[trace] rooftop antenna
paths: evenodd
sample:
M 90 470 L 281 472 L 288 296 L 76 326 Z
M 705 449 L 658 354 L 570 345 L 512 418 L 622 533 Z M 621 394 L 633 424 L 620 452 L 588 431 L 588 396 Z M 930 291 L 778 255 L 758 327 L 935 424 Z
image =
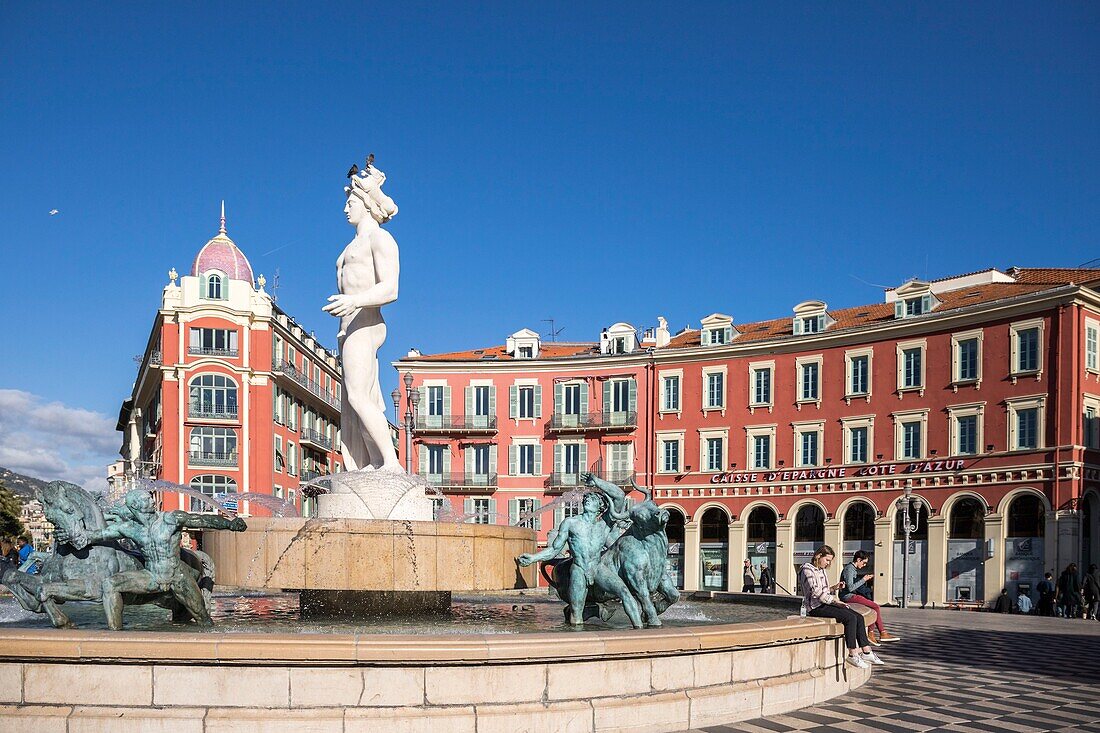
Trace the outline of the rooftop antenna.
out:
M 550 338 L 551 342 L 556 342 L 556 336 L 562 332 L 566 328 L 564 326 L 560 328 L 555 329 L 555 319 L 551 318 L 546 319 L 542 319 L 542 322 L 548 322 L 550 325 Z
M 226 226 L 226 221 L 224 199 L 221 202 L 221 211 L 220 220 L 219 235 L 227 235 Z
M 280 272 L 278 267 L 276 267 L 274 273 L 272 284 L 271 297 L 273 303 L 277 302 L 278 296 L 278 291 L 280 284 Z

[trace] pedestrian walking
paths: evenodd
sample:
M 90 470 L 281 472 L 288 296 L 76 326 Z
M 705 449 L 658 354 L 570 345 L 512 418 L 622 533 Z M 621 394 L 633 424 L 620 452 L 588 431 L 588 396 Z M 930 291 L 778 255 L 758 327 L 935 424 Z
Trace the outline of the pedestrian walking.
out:
M 774 581 L 770 571 L 766 563 L 761 563 L 760 570 L 760 577 L 761 593 L 774 593 Z
M 1084 578 L 1083 587 L 1083 591 L 1085 606 L 1085 616 L 1087 619 L 1096 620 L 1100 617 L 1100 568 L 1094 563 L 1089 566 Z
M 1040 616 L 1055 616 L 1055 587 L 1052 573 L 1046 572 L 1043 580 L 1039 582 L 1036 589 L 1039 594 L 1039 598 L 1037 612 Z
M 743 583 L 742 592 L 755 593 L 756 579 L 755 571 L 749 559 L 744 560 L 743 573 Z
M 1084 604 L 1081 594 L 1081 587 L 1076 563 L 1070 563 L 1058 578 L 1057 588 L 1059 609 L 1063 610 L 1063 615 L 1067 618 L 1076 618 L 1081 614 Z

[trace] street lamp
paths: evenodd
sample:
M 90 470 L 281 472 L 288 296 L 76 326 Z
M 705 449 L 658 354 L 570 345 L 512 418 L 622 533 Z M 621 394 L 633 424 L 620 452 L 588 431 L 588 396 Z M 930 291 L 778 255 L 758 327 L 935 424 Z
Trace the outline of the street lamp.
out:
M 417 409 L 420 399 L 420 392 L 412 388 L 413 378 L 411 373 L 405 373 L 402 379 L 405 386 L 406 398 L 406 409 L 403 424 L 405 431 L 405 455 L 406 473 L 412 476 L 412 436 Z M 395 406 L 396 417 L 400 421 L 400 407 L 401 395 L 399 386 L 390 394 Z
M 903 575 L 901 607 L 907 609 L 909 593 L 909 575 L 908 571 L 911 534 L 917 530 L 916 520 L 911 517 L 910 509 L 916 505 L 918 500 L 912 497 L 912 487 L 907 485 L 904 489 L 904 496 L 897 500 L 897 507 L 903 523 L 904 543 L 903 547 L 902 570 Z M 919 519 L 919 512 L 917 518 Z

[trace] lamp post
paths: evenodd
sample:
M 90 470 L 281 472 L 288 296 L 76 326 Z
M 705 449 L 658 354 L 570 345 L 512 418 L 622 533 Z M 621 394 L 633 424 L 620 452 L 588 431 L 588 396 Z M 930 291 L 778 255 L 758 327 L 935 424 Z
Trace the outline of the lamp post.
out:
M 903 549 L 902 568 L 903 577 L 901 607 L 907 609 L 909 592 L 909 563 L 910 541 L 911 534 L 916 531 L 917 527 L 910 514 L 910 509 L 916 501 L 912 496 L 912 486 L 905 486 L 903 496 L 897 500 L 898 511 L 902 512 L 901 517 L 903 523 L 904 543 Z
M 409 373 L 405 373 L 402 379 L 405 386 L 406 398 L 405 404 L 406 408 L 403 424 L 405 432 L 405 465 L 407 474 L 412 475 L 412 437 L 415 421 L 415 417 L 420 399 L 420 392 L 412 388 L 413 376 Z M 400 388 L 396 387 L 391 394 L 395 407 L 396 419 L 401 420 L 400 407 L 401 397 Z

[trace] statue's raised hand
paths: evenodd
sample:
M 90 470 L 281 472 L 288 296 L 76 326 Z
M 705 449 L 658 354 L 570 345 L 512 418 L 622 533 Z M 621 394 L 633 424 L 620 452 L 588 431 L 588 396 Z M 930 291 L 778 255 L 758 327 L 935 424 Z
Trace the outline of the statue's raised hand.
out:
M 348 294 L 337 294 L 329 297 L 327 305 L 322 308 L 323 311 L 327 312 L 336 317 L 344 317 L 350 315 L 362 307 L 357 296 Z
M 527 567 L 531 565 L 534 561 L 533 555 L 527 553 L 523 553 L 517 558 L 518 562 L 521 567 Z

